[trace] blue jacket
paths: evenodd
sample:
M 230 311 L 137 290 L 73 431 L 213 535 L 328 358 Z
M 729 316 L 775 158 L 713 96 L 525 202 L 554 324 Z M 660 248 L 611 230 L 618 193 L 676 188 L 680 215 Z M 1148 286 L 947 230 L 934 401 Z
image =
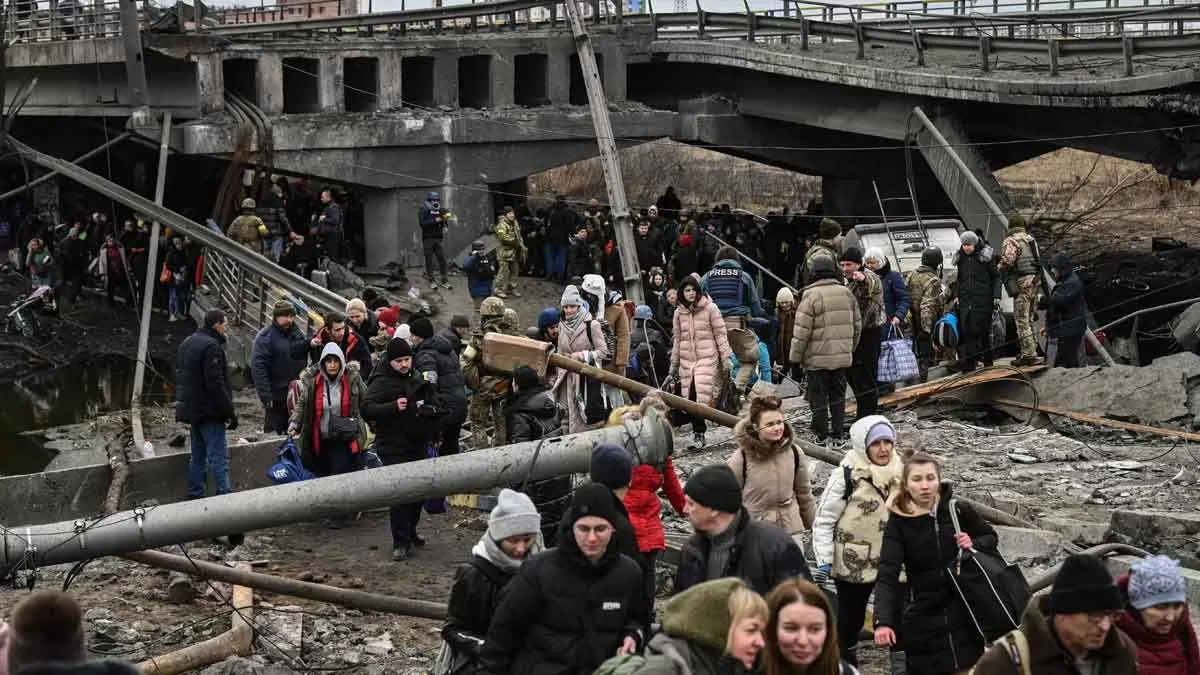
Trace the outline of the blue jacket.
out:
M 718 262 L 701 278 L 700 287 L 702 292 L 708 295 L 718 307 L 723 317 L 737 316 L 741 317 L 748 316 L 760 317 L 764 315 L 760 296 L 752 278 L 736 260 L 723 260 Z
M 438 220 L 442 210 L 434 207 L 431 201 L 426 200 L 422 202 L 419 212 L 419 223 L 423 239 L 443 239 L 443 224 Z
M 876 272 L 881 279 L 883 286 L 883 296 L 886 316 L 889 320 L 893 317 L 899 317 L 903 319 L 908 315 L 910 308 L 910 296 L 902 275 L 898 272 L 891 269 L 889 263 Z
M 479 254 L 472 253 L 464 260 L 463 269 L 468 274 L 468 291 L 471 298 L 485 298 L 492 295 L 495 272 L 494 266 L 489 272 L 481 274 L 477 267 L 481 257 Z M 490 256 L 486 256 L 488 260 L 495 261 Z
M 296 380 L 307 364 L 308 344 L 303 332 L 295 325 L 286 333 L 276 324 L 272 323 L 261 330 L 253 339 L 251 359 L 251 376 L 258 397 L 264 404 L 270 401 L 286 401 L 288 388 L 291 381 Z
M 175 382 L 176 392 L 176 414 L 178 421 L 190 424 L 209 422 L 225 422 L 235 418 L 225 350 L 226 337 L 209 328 L 201 328 L 184 340 L 177 353 Z
M 770 384 L 774 382 L 771 360 L 769 353 L 768 346 L 760 339 L 758 339 L 759 360 L 758 367 L 756 372 L 747 383 L 746 387 L 751 387 L 756 383 L 761 380 Z M 731 376 L 736 377 L 741 366 L 740 362 L 735 359 L 731 360 L 732 367 Z

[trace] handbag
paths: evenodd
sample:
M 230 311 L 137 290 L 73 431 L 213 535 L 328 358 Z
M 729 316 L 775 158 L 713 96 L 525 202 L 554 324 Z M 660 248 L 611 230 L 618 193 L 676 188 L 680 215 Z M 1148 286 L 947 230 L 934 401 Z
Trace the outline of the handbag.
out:
M 957 560 L 953 569 L 948 569 L 948 575 L 964 605 L 976 629 L 988 644 L 1019 627 L 1022 614 L 1031 597 L 1031 591 L 1019 568 L 1009 563 L 997 552 L 959 549 Z M 948 507 L 955 532 L 961 532 L 957 509 L 957 500 L 951 499 Z
M 161 269 L 159 277 L 159 282 L 165 284 L 170 283 L 173 277 L 172 273 L 169 269 L 165 263 L 164 263 Z
M 740 398 L 737 386 L 730 375 L 728 370 L 722 369 L 718 375 L 719 391 L 712 407 L 732 415 L 737 415 L 740 410 Z
M 448 502 L 445 496 L 427 499 L 423 503 L 423 508 L 426 514 L 437 515 L 446 513 L 448 509 Z M 436 459 L 439 455 L 436 440 L 427 447 L 426 455 L 427 459 Z
M 997 308 L 992 315 L 990 339 L 990 347 L 994 349 L 1005 345 L 1007 341 L 1007 325 L 1003 313 Z
M 277 461 L 269 467 L 266 473 L 269 480 L 276 484 L 283 484 L 316 478 L 314 474 L 305 467 L 293 440 L 290 436 L 281 444 L 277 453 Z
M 895 326 L 890 326 L 886 339 L 881 344 L 877 370 L 877 381 L 883 383 L 895 383 L 918 377 L 920 372 L 915 354 L 910 340 L 904 337 L 903 333 Z
M 359 423 L 357 418 L 351 417 L 347 417 L 331 413 L 330 417 L 328 430 L 330 439 L 337 441 L 349 441 L 354 439 L 358 436 L 359 430 Z

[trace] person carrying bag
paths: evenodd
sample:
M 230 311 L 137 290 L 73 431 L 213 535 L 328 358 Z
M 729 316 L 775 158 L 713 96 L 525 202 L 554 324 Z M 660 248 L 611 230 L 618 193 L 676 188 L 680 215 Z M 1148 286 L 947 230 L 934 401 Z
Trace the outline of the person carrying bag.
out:
M 1020 625 L 1021 617 L 1032 595 L 1030 588 L 1018 567 L 1006 561 L 999 552 L 980 550 L 973 547 L 968 550 L 959 550 L 954 566 L 948 570 L 948 575 L 968 611 L 969 616 L 980 634 L 989 643 L 1009 633 Z M 959 520 L 957 499 L 950 499 L 949 512 L 956 532 L 962 532 Z

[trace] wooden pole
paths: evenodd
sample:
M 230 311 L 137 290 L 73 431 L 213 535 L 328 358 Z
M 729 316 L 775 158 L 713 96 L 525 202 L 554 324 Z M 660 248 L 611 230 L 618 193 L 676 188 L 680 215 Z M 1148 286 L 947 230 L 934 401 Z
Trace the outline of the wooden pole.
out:
M 233 655 L 247 656 L 251 654 L 254 635 L 254 629 L 251 623 L 253 614 L 253 588 L 234 585 L 231 602 L 234 610 L 231 620 L 231 629 L 220 635 L 162 656 L 148 659 L 137 665 L 138 670 L 145 675 L 178 675 L 220 662 Z M 237 572 L 247 572 L 249 566 L 244 563 L 239 563 Z

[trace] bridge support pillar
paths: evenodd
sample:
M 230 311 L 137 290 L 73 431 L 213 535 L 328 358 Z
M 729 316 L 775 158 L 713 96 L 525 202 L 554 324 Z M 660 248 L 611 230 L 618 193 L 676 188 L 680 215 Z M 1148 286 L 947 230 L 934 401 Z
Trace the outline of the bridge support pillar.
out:
M 378 61 L 378 110 L 383 111 L 399 109 L 403 106 L 402 95 L 402 61 L 398 52 L 391 50 L 382 50 L 377 53 Z
M 490 64 L 491 73 L 491 89 L 490 93 L 491 107 L 497 109 L 514 105 L 515 83 L 516 74 L 515 65 L 515 54 L 508 52 L 498 52 L 492 56 Z
M 444 244 L 447 256 L 455 256 L 481 234 L 485 225 L 492 222 L 494 215 L 493 199 L 488 184 L 478 183 L 464 186 L 444 186 L 430 185 L 374 190 L 364 194 L 364 238 L 368 266 L 378 267 L 397 260 L 407 267 L 423 268 L 424 263 L 417 217 L 420 206 L 429 191 L 440 191 L 443 203 L 455 214 L 456 224 L 448 230 Z
M 338 53 L 324 55 L 320 58 L 319 75 L 319 104 L 321 112 L 328 113 L 340 113 L 345 111 L 343 89 L 344 73 L 342 55 Z
M 569 103 L 570 95 L 570 63 L 574 48 L 570 42 L 565 42 L 561 45 L 551 41 L 549 52 L 547 56 L 547 95 L 550 105 L 563 105 Z
M 442 50 L 435 55 L 433 87 L 434 106 L 443 106 L 458 107 L 459 77 L 458 73 L 459 61 L 459 54 L 451 50 Z
M 612 49 L 602 53 L 603 65 L 603 70 L 601 74 L 605 96 L 608 101 L 624 101 L 627 97 L 627 69 L 624 53 L 618 49 Z
M 259 106 L 266 115 L 277 115 L 283 113 L 283 70 L 282 59 L 278 53 L 264 52 L 258 55 L 256 70 L 257 100 Z
M 206 115 L 224 110 L 224 92 L 223 59 L 219 53 L 196 55 L 197 73 L 197 93 L 201 115 Z

